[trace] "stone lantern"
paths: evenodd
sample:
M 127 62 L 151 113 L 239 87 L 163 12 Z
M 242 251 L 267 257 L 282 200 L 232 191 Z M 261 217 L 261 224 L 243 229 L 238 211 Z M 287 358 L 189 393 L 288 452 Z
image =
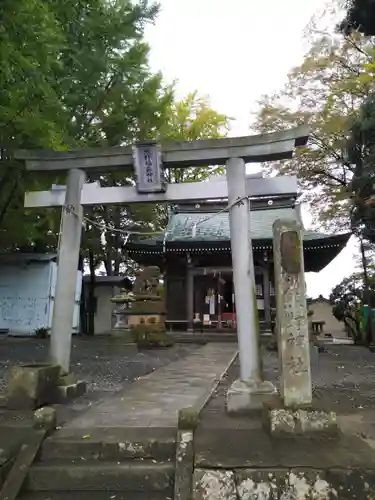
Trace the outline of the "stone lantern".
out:
M 132 302 L 134 301 L 134 296 L 132 292 L 128 292 L 123 289 L 120 293 L 110 299 L 117 306 L 114 312 L 116 318 L 116 322 L 112 330 L 112 334 L 115 336 L 121 336 L 125 337 L 130 330 L 128 318 L 131 313 Z

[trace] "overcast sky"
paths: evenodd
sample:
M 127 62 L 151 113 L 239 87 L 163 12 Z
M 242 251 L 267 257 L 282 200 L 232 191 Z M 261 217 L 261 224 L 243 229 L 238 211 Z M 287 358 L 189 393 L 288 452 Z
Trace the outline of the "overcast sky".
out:
M 155 25 L 147 29 L 146 35 L 151 47 L 151 64 L 154 70 L 161 70 L 167 82 L 177 81 L 178 98 L 197 89 L 200 94 L 208 95 L 214 109 L 234 118 L 230 135 L 248 135 L 252 118 L 251 113 L 256 110 L 256 103 L 262 94 L 279 89 L 284 83 L 288 70 L 299 63 L 308 47 L 307 42 L 303 38 L 303 31 L 313 15 L 324 7 L 326 0 L 230 0 L 159 0 L 162 10 Z M 306 277 L 308 293 L 312 298 L 321 294 L 328 296 L 332 287 L 353 271 L 354 244 L 349 244 L 345 250 L 326 268 L 320 274 L 308 273 Z M 308 212 L 304 210 L 304 221 L 306 226 L 310 223 Z

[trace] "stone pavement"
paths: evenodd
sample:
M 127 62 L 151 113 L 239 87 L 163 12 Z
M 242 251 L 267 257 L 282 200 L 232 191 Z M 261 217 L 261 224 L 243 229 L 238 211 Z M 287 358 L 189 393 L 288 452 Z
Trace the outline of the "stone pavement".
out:
M 237 350 L 237 345 L 226 343 L 212 343 L 193 351 L 191 355 L 160 368 L 154 372 L 142 377 L 125 390 L 103 400 L 94 405 L 82 414 L 69 422 L 58 434 L 64 435 L 74 429 L 85 429 L 101 427 L 176 427 L 179 409 L 194 405 L 209 395 L 215 381 L 219 379 L 227 367 Z

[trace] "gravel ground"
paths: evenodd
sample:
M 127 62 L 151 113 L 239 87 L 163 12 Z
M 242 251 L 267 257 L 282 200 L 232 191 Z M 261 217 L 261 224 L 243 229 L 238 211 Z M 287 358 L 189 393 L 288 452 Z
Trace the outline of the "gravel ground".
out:
M 356 434 L 364 438 L 373 440 L 372 444 L 375 449 L 375 354 L 370 353 L 365 347 L 332 345 L 327 347 L 327 352 L 319 354 L 318 360 L 312 363 L 313 401 L 314 407 L 320 407 L 327 411 L 334 411 L 338 416 L 341 430 L 350 434 Z M 203 411 L 201 426 L 207 428 L 232 428 L 254 429 L 254 423 L 252 419 L 239 417 L 235 418 L 229 417 L 225 409 L 226 394 L 228 389 L 239 376 L 239 362 L 238 357 Z M 264 379 L 272 381 L 279 389 L 280 381 L 277 352 L 263 351 Z
M 169 349 L 144 351 L 130 357 L 121 345 L 111 343 L 106 338 L 96 338 L 89 340 L 73 339 L 71 370 L 88 383 L 88 394 L 91 402 L 121 390 L 137 378 L 175 360 L 185 357 L 199 346 L 194 345 L 178 344 Z M 357 410 L 375 410 L 375 355 L 364 347 L 343 345 L 327 346 L 327 352 L 319 355 L 318 361 L 312 364 L 313 386 L 315 399 L 340 414 L 349 414 Z M 49 342 L 45 340 L 8 338 L 0 340 L 0 393 L 4 390 L 7 372 L 10 366 L 15 364 L 45 361 L 47 359 Z M 266 351 L 263 356 L 265 378 L 279 384 L 278 361 L 276 353 Z
M 353 345 L 326 345 L 327 352 L 319 354 L 318 360 L 312 363 L 313 390 L 315 398 L 325 406 L 341 414 L 347 414 L 357 410 L 368 409 L 375 409 L 375 353 L 371 353 L 367 348 Z M 277 353 L 265 352 L 264 357 L 264 366 L 266 378 L 278 384 L 279 378 Z
M 116 392 L 139 377 L 171 362 L 186 356 L 198 347 L 193 345 L 176 345 L 168 349 L 158 349 L 139 352 L 135 355 L 129 355 L 122 345 L 111 343 L 109 339 L 103 338 L 96 338 L 89 340 L 73 339 L 71 369 L 80 379 L 87 381 L 89 393 L 101 393 Z M 7 338 L 0 341 L 0 393 L 5 389 L 7 372 L 12 365 L 25 363 L 40 362 L 47 360 L 49 344 L 48 340 L 24 339 Z

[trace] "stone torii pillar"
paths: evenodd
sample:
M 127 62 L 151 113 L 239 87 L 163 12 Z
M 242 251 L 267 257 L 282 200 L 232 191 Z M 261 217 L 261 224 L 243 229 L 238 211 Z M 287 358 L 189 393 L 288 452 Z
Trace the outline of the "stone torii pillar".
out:
M 51 332 L 50 355 L 50 361 L 54 364 L 59 364 L 68 373 L 70 362 L 71 341 L 77 278 L 77 273 L 81 240 L 83 213 L 81 202 L 81 193 L 86 176 L 84 171 L 76 169 L 71 169 L 68 175 L 65 205 L 61 217 L 61 232 L 59 240 L 57 267 L 57 274 Z
M 227 408 L 230 413 L 242 412 L 260 407 L 266 394 L 274 394 L 276 390 L 272 383 L 262 380 L 259 344 L 259 322 L 257 316 L 257 306 L 255 284 L 255 277 L 251 237 L 250 236 L 250 202 L 246 192 L 246 164 L 241 158 L 230 158 L 226 164 L 226 170 L 228 190 L 229 216 L 234 288 L 237 314 L 237 333 L 239 346 L 240 366 L 240 379 L 234 382 L 227 394 Z
M 226 171 L 228 186 L 229 221 L 230 225 L 231 247 L 234 289 L 237 312 L 237 335 L 240 348 L 239 352 L 240 358 L 240 377 L 243 382 L 250 382 L 254 380 L 260 380 L 260 369 L 258 345 L 258 325 L 256 325 L 256 299 L 254 300 L 255 289 L 254 274 L 254 268 L 252 256 L 252 245 L 250 237 L 250 203 L 246 193 L 246 167 L 244 161 L 240 158 L 230 158 L 226 164 Z

